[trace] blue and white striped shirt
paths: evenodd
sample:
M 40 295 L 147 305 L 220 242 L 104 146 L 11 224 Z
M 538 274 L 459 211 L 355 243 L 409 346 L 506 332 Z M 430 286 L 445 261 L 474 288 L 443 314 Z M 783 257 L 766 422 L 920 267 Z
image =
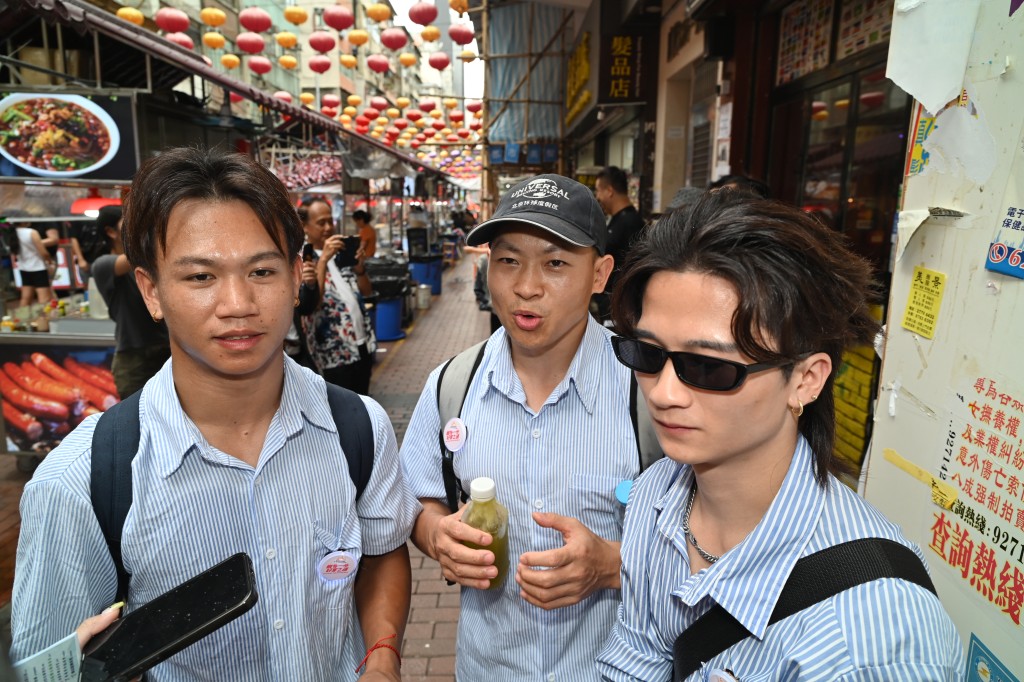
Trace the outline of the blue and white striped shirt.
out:
M 455 456 L 455 470 L 466 490 L 474 477 L 485 476 L 495 479 L 498 500 L 509 509 L 509 555 L 512 571 L 501 590 L 487 591 L 463 588 L 458 633 L 457 678 L 464 681 L 522 682 L 532 680 L 574 681 L 599 679 L 593 662 L 613 623 L 620 592 L 604 589 L 569 607 L 546 612 L 521 598 L 513 573 L 521 553 L 559 548 L 564 544 L 559 532 L 539 527 L 530 516 L 533 511 L 552 512 L 577 519 L 598 535 L 613 542 L 621 539 L 623 508 L 613 494 L 618 482 L 637 477 L 639 460 L 628 409 L 629 372 L 615 360 L 607 331 L 592 319 L 567 373 L 538 413 L 527 407 L 524 389 L 512 365 L 507 336 L 502 328 L 491 337 L 474 381 L 470 385 L 462 415 L 468 430 L 468 442 Z M 437 369 L 429 377 L 413 415 L 400 452 L 408 483 L 417 497 L 444 500 L 438 433 L 441 428 L 436 401 Z
M 922 587 L 897 579 L 881 579 L 851 589 L 770 626 L 766 625 L 796 560 L 839 543 L 867 537 L 885 538 L 905 544 L 923 558 L 920 549 L 905 539 L 895 525 L 844 485 L 831 477 L 827 491 L 818 486 L 812 474 L 812 451 L 801 436 L 783 485 L 762 520 L 750 534 L 711 566 L 691 576 L 685 538 L 679 526 L 693 479 L 691 467 L 666 459 L 652 466 L 634 485 L 627 509 L 622 568 L 623 599 L 615 626 L 597 662 L 605 679 L 655 681 L 672 679 L 672 649 L 675 639 L 714 603 L 718 603 L 754 635 L 717 656 L 688 680 L 707 680 L 711 671 L 728 669 L 742 682 L 769 680 L 834 681 L 839 680 L 916 681 L 962 679 L 965 663 L 962 645 L 954 625 L 937 598 Z
M 141 447 L 133 462 L 133 501 L 123 531 L 123 557 L 131 578 L 127 612 L 241 550 L 253 558 L 259 600 L 252 610 L 148 672 L 147 680 L 355 680 L 354 667 L 365 652 L 353 605 L 353 578 L 328 583 L 318 577 L 317 562 L 332 550 L 345 549 L 357 557 L 387 553 L 406 541 L 420 507 L 402 479 L 393 429 L 381 406 L 364 396 L 374 429 L 375 459 L 371 480 L 357 504 L 322 378 L 286 359 L 281 404 L 271 423 L 256 468 L 212 447 L 182 410 L 174 388 L 170 361 L 143 389 L 140 406 Z M 117 584 L 114 566 L 94 515 L 89 491 L 92 432 L 97 418 L 89 418 L 48 455 L 25 489 L 21 504 L 22 527 L 18 550 L 12 612 L 13 660 L 33 654 L 72 632 L 84 618 L 98 613 L 113 601 Z

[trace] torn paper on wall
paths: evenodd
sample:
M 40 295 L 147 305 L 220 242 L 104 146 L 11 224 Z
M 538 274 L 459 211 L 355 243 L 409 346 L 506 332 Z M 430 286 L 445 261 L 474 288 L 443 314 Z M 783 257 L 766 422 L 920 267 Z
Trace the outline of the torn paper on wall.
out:
M 970 96 L 971 89 L 969 85 L 958 103 L 941 111 L 936 118 L 934 129 L 922 144 L 929 157 L 925 173 L 960 173 L 978 185 L 985 185 L 995 168 L 997 157 L 996 142 L 989 129 L 983 112 L 977 107 L 976 100 Z
M 886 75 L 899 86 L 923 104 L 928 112 L 937 112 L 948 102 L 957 96 L 962 86 L 980 6 L 980 0 L 898 0 L 893 18 Z
M 898 215 L 897 229 L 896 262 L 900 261 L 907 246 L 911 238 L 924 221 L 929 218 L 929 212 L 926 208 L 925 209 L 909 210 L 900 211 Z

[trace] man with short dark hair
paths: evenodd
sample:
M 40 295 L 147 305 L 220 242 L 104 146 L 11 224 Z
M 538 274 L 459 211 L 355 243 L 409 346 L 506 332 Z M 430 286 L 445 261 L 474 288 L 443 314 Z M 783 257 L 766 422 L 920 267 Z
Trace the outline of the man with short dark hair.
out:
M 607 253 L 614 258 L 614 268 L 608 282 L 606 291 L 610 292 L 614 286 L 615 281 L 625 262 L 632 242 L 644 230 L 645 224 L 637 209 L 632 205 L 628 195 L 628 177 L 625 171 L 615 166 L 608 166 L 597 175 L 594 194 L 604 213 L 609 216 Z M 610 303 L 608 294 L 603 293 L 597 297 L 599 316 L 602 321 L 610 319 Z
M 442 425 L 437 396 L 440 367 L 428 377 L 402 444 L 401 459 L 409 484 L 423 506 L 412 536 L 418 547 L 441 564 L 444 577 L 462 585 L 456 664 L 458 680 L 502 682 L 548 679 L 570 682 L 598 680 L 594 659 L 612 624 L 619 599 L 619 548 L 624 510 L 614 495 L 618 483 L 637 477 L 640 467 L 629 410 L 630 374 L 616 365 L 608 331 L 587 313 L 591 295 L 603 291 L 613 262 L 606 252 L 607 229 L 601 210 L 589 188 L 559 175 L 542 175 L 516 184 L 505 194 L 491 219 L 480 224 L 467 237 L 468 245 L 490 244 L 488 281 L 493 310 L 503 324 L 488 340 L 466 395 L 460 418 L 467 438 L 454 455 L 454 473 L 467 491 L 473 478 L 486 475 L 496 482 L 498 499 L 509 509 L 508 575 L 503 585 L 486 590 L 497 572 L 491 536 L 468 526 L 447 507 L 439 444 Z M 470 549 L 461 543 L 469 541 L 485 549 Z

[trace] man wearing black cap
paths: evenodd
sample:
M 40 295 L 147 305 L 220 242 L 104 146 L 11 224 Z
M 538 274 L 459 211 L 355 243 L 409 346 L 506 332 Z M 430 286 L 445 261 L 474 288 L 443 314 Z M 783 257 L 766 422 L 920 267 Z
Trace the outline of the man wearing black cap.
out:
M 588 188 L 563 176 L 544 175 L 516 184 L 502 199 L 493 217 L 468 233 L 468 244 L 490 243 L 489 282 L 493 309 L 503 325 L 490 337 L 469 386 L 457 424 L 461 445 L 453 445 L 455 474 L 466 491 L 475 477 L 488 476 L 496 482 L 497 499 L 509 510 L 509 573 L 504 583 L 485 590 L 498 573 L 494 552 L 468 548 L 461 543 L 491 544 L 491 536 L 460 522 L 462 510 L 452 515 L 446 504 L 439 446 L 438 368 L 429 376 L 402 444 L 401 459 L 410 487 L 423 506 L 412 536 L 416 546 L 441 563 L 444 578 L 462 584 L 457 656 L 457 679 L 508 681 L 551 679 L 562 681 L 598 679 L 594 660 L 614 619 L 619 599 L 619 547 L 624 509 L 614 496 L 617 483 L 637 477 L 639 464 L 629 409 L 629 374 L 615 360 L 607 331 L 587 313 L 591 295 L 603 291 L 613 264 L 606 252 L 607 230 L 601 208 Z

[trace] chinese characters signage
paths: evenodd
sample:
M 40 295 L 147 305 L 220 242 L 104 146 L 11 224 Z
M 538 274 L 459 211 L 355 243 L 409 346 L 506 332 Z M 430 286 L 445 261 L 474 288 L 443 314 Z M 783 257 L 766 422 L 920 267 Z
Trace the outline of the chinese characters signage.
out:
M 587 87 L 590 77 L 590 31 L 583 33 L 579 43 L 574 50 L 568 61 L 568 69 L 566 81 L 566 106 L 565 123 L 569 124 L 585 109 L 592 99 L 592 94 Z
M 598 104 L 644 103 L 653 100 L 657 83 L 657 33 L 652 30 L 644 33 L 616 33 L 602 36 L 600 63 Z
M 990 245 L 985 267 L 989 270 L 999 272 L 1006 275 L 1024 279 L 1024 202 L 1017 202 L 1019 206 L 1007 206 L 1000 218 L 1000 225 L 997 229 L 996 236 Z
M 914 275 L 908 300 L 902 323 L 903 327 L 924 337 L 930 339 L 934 338 L 935 328 L 942 300 L 946 276 L 942 273 L 917 266 L 914 270 Z

